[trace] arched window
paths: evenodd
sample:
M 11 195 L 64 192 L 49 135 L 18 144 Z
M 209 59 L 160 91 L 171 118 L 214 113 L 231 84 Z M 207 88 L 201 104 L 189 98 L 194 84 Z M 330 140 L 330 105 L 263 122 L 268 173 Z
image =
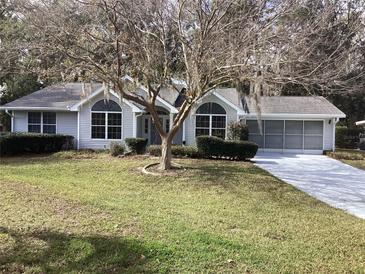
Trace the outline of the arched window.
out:
M 111 100 L 100 100 L 94 104 L 91 110 L 91 139 L 122 139 L 122 110 L 120 106 L 115 102 Z
M 196 114 L 196 136 L 206 135 L 219 137 L 224 139 L 226 136 L 226 112 L 223 107 L 216 103 L 209 102 L 202 105 L 197 109 Z

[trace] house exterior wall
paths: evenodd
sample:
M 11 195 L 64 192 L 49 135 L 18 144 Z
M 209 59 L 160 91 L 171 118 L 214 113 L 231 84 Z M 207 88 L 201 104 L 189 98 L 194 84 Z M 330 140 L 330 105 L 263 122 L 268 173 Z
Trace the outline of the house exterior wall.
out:
M 123 141 L 125 138 L 134 137 L 135 132 L 139 137 L 149 138 L 144 133 L 144 120 L 145 116 L 138 116 L 134 119 L 135 112 L 133 114 L 131 107 L 123 102 L 119 102 L 117 97 L 110 95 L 110 99 L 114 101 L 120 105 L 122 109 L 122 140 L 109 140 L 91 139 L 91 107 L 98 101 L 104 99 L 104 95 L 100 94 L 82 106 L 80 111 L 79 118 L 80 127 L 78 131 L 78 112 L 57 112 L 56 119 L 57 123 L 56 130 L 58 134 L 72 135 L 77 142 L 79 131 L 79 148 L 104 149 L 109 148 L 111 141 Z M 183 134 L 182 126 L 172 142 L 175 144 L 183 144 L 183 135 L 185 135 L 185 145 L 195 145 L 195 113 L 199 106 L 205 103 L 210 102 L 218 103 L 226 110 L 227 116 L 227 125 L 233 121 L 237 121 L 237 111 L 229 105 L 219 99 L 212 94 L 203 98 L 191 111 L 185 122 L 185 134 Z M 335 124 L 335 119 L 322 119 L 318 118 L 308 120 L 319 120 L 323 121 L 323 150 L 332 150 L 334 140 Z M 12 132 L 28 132 L 28 111 L 23 111 L 18 110 L 13 111 L 12 128 Z M 303 120 L 302 118 L 294 116 L 284 120 Z M 262 119 L 279 120 L 284 119 L 279 117 L 275 118 L 272 117 L 268 118 L 262 117 Z M 255 119 L 251 117 L 250 119 Z M 136 121 L 137 123 L 133 125 Z
M 75 148 L 77 143 L 77 112 L 56 112 L 56 134 L 70 135 L 74 137 Z M 13 124 L 12 126 L 13 132 L 28 132 L 28 115 L 28 111 L 20 111 L 14 111 L 12 120 Z M 35 111 L 29 111 L 30 113 Z M 42 112 L 47 112 L 46 110 Z
M 332 150 L 333 148 L 333 143 L 334 135 L 333 137 L 335 127 L 335 123 L 334 119 L 325 119 L 324 122 L 324 150 Z
M 196 139 L 195 132 L 195 113 L 196 111 L 202 104 L 210 102 L 216 103 L 223 107 L 225 109 L 227 117 L 226 122 L 227 120 L 227 125 L 231 122 L 236 121 L 238 120 L 237 113 L 237 111 L 227 104 L 223 102 L 214 95 L 212 94 L 211 94 L 207 96 L 202 98 L 202 99 L 197 106 L 192 109 L 190 113 L 185 122 L 185 131 L 186 145 L 195 145 L 195 137 Z M 228 130 L 228 128 L 225 129 Z
M 183 143 L 183 127 L 181 126 L 180 128 L 173 139 L 173 142 L 171 143 L 178 145 L 182 145 Z
M 70 135 L 74 136 L 76 142 L 77 140 L 77 113 L 75 112 L 57 112 L 56 115 L 56 133 L 59 134 Z
M 77 140 L 77 112 L 56 112 L 56 133 L 59 134 L 69 135 L 74 136 Z M 13 114 L 14 115 L 13 120 L 13 132 L 28 132 L 28 115 L 28 111 L 18 111 L 14 111 Z M 35 111 L 29 111 L 30 113 Z M 47 112 L 46 110 L 42 112 Z
M 13 116 L 12 123 L 13 123 L 12 127 L 12 131 L 15 132 L 28 132 L 28 128 L 27 111 L 13 111 Z
M 111 142 L 122 141 L 126 138 L 133 137 L 134 132 L 133 122 L 134 114 L 132 111 L 131 107 L 124 103 L 119 101 L 119 99 L 111 94 L 109 99 L 114 101 L 120 105 L 122 109 L 122 140 L 92 139 L 91 136 L 91 108 L 96 102 L 105 98 L 102 93 L 83 105 L 80 110 L 80 116 L 79 143 L 80 141 L 79 148 L 82 149 L 88 148 L 91 149 L 105 149 L 109 148 Z

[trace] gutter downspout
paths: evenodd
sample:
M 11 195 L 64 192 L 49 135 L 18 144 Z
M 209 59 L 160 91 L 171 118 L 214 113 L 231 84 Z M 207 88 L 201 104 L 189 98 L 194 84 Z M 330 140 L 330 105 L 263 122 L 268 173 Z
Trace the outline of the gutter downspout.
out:
M 14 132 L 14 115 L 12 113 L 11 114 L 7 108 L 5 111 L 5 113 L 11 117 L 11 132 Z
M 80 108 L 77 113 L 77 150 L 81 149 L 80 148 Z

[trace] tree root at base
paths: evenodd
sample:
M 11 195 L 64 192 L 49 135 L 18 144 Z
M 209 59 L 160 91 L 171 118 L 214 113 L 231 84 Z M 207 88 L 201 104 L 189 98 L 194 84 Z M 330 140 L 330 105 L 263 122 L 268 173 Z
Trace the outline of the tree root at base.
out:
M 164 171 L 168 171 L 176 169 L 180 170 L 183 169 L 185 170 L 185 168 L 181 165 L 174 163 L 172 163 L 171 169 L 167 170 L 160 170 L 161 173 L 149 171 L 150 168 L 161 164 L 159 163 L 152 163 L 147 165 L 142 168 L 142 173 L 147 175 L 158 176 L 162 176 L 167 174 L 164 174 Z

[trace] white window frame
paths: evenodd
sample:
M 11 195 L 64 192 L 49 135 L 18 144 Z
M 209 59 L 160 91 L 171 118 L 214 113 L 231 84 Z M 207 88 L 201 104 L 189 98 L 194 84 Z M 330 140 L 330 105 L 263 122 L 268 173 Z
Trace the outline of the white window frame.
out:
M 225 140 L 227 137 L 227 114 L 195 114 L 195 129 L 194 133 L 196 138 L 196 130 L 199 129 L 209 129 L 209 136 L 212 136 L 212 130 L 215 129 L 221 130 L 224 129 L 225 131 Z M 225 117 L 225 128 L 220 128 L 212 127 L 212 117 L 214 116 Z M 196 121 L 198 116 L 208 116 L 209 118 L 209 127 L 197 127 L 197 125 Z
M 56 121 L 55 124 L 45 124 L 43 122 L 43 114 L 45 112 L 34 111 L 28 111 L 27 114 L 27 132 L 30 133 L 38 133 L 36 132 L 29 132 L 29 125 L 40 125 L 40 134 L 51 134 L 53 133 L 44 133 L 43 126 L 43 125 L 47 125 L 47 126 L 51 125 L 52 126 L 54 125 L 55 127 L 55 132 L 54 134 L 57 134 L 58 130 L 57 123 L 57 112 L 45 111 L 46 114 L 47 113 L 55 113 L 56 117 Z M 29 113 L 41 113 L 40 124 L 36 123 L 38 124 L 33 123 L 29 123 Z
M 123 111 L 91 111 L 90 118 L 90 136 L 92 140 L 122 140 L 123 138 Z M 121 114 L 121 125 L 119 126 L 111 125 L 111 127 L 120 127 L 121 137 L 120 139 L 109 139 L 108 136 L 108 126 L 109 128 L 108 121 L 108 115 L 109 113 L 116 114 Z M 92 120 L 92 114 L 94 113 L 104 113 L 105 115 L 105 121 L 104 126 L 105 130 L 105 137 L 103 138 L 93 138 L 92 135 L 92 127 L 94 126 L 98 127 L 102 127 L 103 125 L 93 125 Z

